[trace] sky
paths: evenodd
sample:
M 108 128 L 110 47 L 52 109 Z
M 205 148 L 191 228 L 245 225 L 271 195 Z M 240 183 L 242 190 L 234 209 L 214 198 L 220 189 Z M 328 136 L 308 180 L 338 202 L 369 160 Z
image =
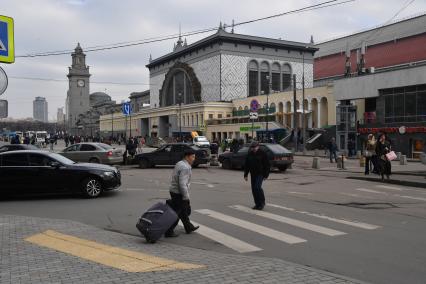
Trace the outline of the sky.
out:
M 156 1 L 138 0 L 1 0 L 0 14 L 14 18 L 15 52 L 16 56 L 42 52 L 74 49 L 79 41 L 83 48 L 122 42 L 130 42 L 149 38 L 178 34 L 180 25 L 183 33 L 208 28 L 218 27 L 220 22 L 230 25 L 234 19 L 235 23 L 276 14 L 323 2 L 326 0 L 214 0 L 160 0 Z M 389 21 L 401 8 L 410 3 L 395 19 L 396 20 L 426 12 L 426 0 L 367 0 L 357 0 L 342 5 L 279 17 L 236 27 L 235 33 L 304 42 L 308 42 L 312 34 L 315 42 L 323 41 L 380 25 Z M 49 109 L 49 120 L 55 121 L 57 108 L 64 107 L 68 85 L 67 76 L 68 68 L 71 64 L 71 54 L 57 56 L 24 58 L 18 56 L 13 64 L 0 64 L 9 77 L 9 86 L 1 98 L 9 101 L 9 117 L 18 118 L 32 117 L 32 102 L 36 96 L 46 97 Z M 90 66 L 91 79 L 90 92 L 104 91 L 118 102 L 128 99 L 130 92 L 149 90 L 149 70 L 144 66 L 148 63 L 150 55 L 154 59 L 172 51 L 175 39 L 165 41 L 110 50 L 86 53 L 86 64 Z M 188 45 L 212 33 L 187 37 Z M 27 78 L 54 79 L 52 80 L 31 80 Z

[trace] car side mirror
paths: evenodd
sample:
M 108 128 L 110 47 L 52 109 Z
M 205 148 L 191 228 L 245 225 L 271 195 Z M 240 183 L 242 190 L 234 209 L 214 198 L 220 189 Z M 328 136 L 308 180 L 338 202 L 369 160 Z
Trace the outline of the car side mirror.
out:
M 54 161 L 50 163 L 50 166 L 57 169 L 58 168 L 62 165 L 58 162 Z

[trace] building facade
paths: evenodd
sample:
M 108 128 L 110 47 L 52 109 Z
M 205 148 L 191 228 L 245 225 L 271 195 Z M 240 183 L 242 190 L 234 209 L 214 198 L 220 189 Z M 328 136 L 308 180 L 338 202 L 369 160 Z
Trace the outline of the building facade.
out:
M 65 123 L 65 119 L 64 108 L 62 107 L 63 108 L 58 108 L 57 111 L 57 123 L 63 124 Z
M 411 158 L 417 158 L 426 150 L 426 20 L 426 13 L 387 25 L 326 42 L 317 45 L 320 49 L 316 55 L 314 69 L 315 85 L 334 84 L 334 95 L 339 104 L 337 108 L 337 138 L 340 148 L 347 149 L 348 141 L 352 140 L 357 142 L 357 149 L 361 150 L 368 134 L 387 133 L 395 151 L 401 152 Z
M 78 130 L 78 124 L 77 124 L 80 115 L 86 113 L 90 108 L 90 99 L 89 95 L 90 91 L 90 78 L 89 67 L 86 65 L 85 56 L 79 42 L 72 56 L 72 64 L 69 68 L 69 72 L 67 76 L 69 80 L 69 88 L 67 92 L 66 107 L 66 112 L 68 132 L 71 134 L 77 134 Z
M 44 97 L 36 97 L 34 101 L 33 102 L 33 118 L 36 120 L 43 122 L 48 122 L 48 103 Z

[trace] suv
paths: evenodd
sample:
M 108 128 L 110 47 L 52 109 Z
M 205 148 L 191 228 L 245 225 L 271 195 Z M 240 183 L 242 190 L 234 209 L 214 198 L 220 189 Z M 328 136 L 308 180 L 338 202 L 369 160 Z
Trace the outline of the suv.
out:
M 210 161 L 210 157 L 209 150 L 200 148 L 196 146 L 183 143 L 170 143 L 162 146 L 158 149 L 152 152 L 147 153 L 143 153 L 136 155 L 134 161 L 139 164 L 139 168 L 148 168 L 153 167 L 156 165 L 174 165 L 182 159 L 184 154 L 184 151 L 191 148 L 196 152 L 196 158 L 192 167 L 196 167 L 201 164 L 206 164 Z

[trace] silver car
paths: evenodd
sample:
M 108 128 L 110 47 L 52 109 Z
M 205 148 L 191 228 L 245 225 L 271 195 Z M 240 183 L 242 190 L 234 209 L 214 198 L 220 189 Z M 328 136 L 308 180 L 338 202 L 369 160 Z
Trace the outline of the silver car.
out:
M 102 143 L 79 143 L 71 145 L 58 154 L 65 156 L 75 162 L 87 162 L 92 163 L 113 164 L 117 164 L 122 162 L 123 150 L 114 148 L 109 145 Z

